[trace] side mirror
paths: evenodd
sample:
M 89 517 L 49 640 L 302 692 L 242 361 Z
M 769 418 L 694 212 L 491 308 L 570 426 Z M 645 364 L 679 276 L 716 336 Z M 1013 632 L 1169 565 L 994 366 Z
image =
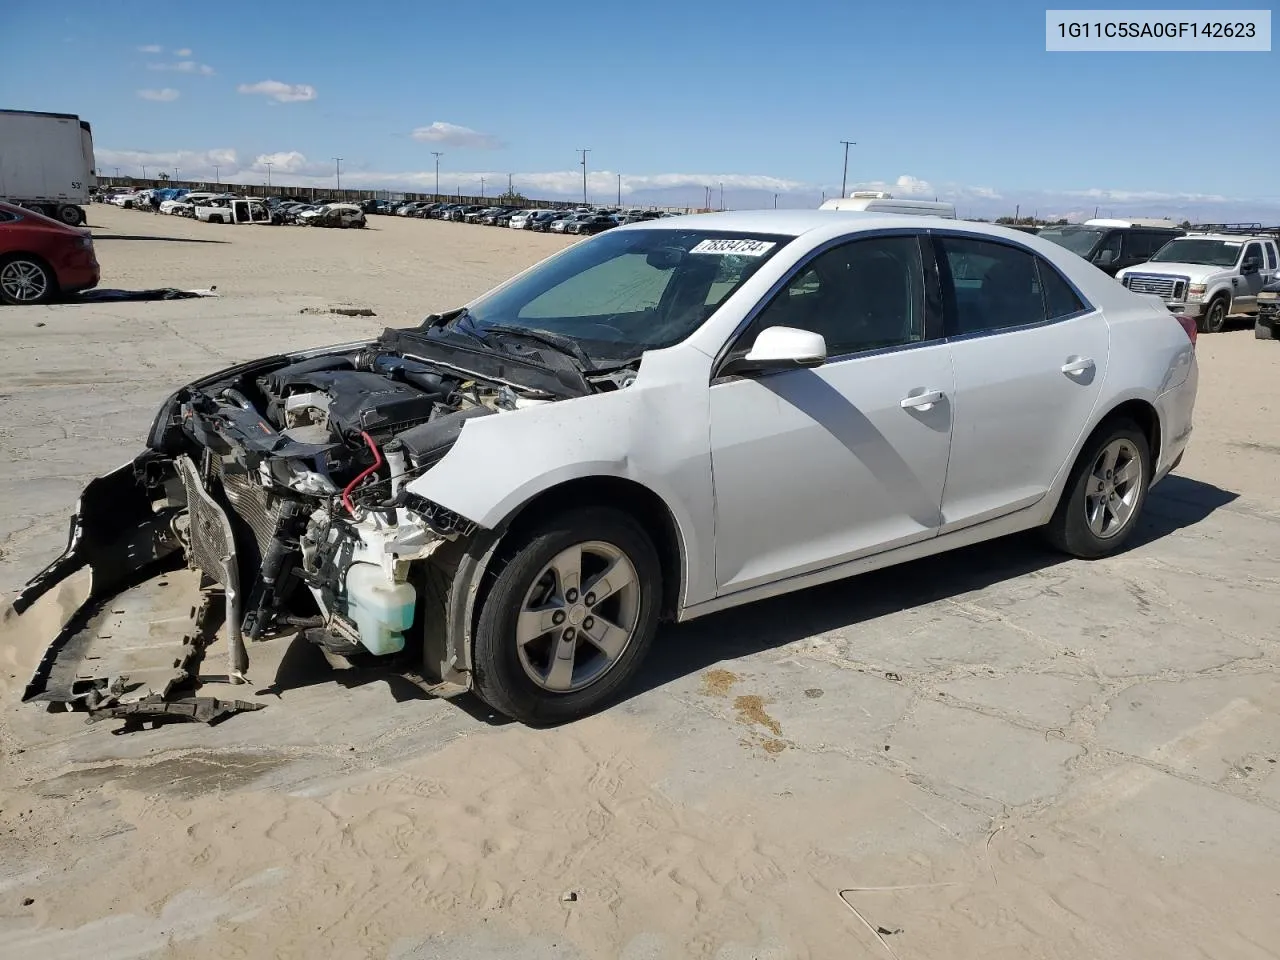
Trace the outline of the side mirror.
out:
M 1241 271 L 1242 274 L 1252 274 L 1258 272 L 1261 267 L 1261 259 L 1254 257 L 1248 257 L 1242 262 Z
M 722 375 L 732 375 L 818 367 L 827 360 L 827 350 L 824 337 L 818 333 L 785 326 L 767 327 L 759 333 L 747 354 L 729 361 L 722 370 Z
M 1095 261 L 1101 265 L 1108 265 L 1114 263 L 1118 256 L 1116 251 L 1112 249 L 1107 249 L 1100 252 Z

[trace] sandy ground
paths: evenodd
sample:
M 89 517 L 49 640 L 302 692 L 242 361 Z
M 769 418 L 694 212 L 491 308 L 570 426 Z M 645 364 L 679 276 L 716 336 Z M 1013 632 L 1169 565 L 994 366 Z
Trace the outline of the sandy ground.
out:
M 1241 330 L 1200 339 L 1201 392 L 1191 450 L 1176 474 L 1155 490 L 1132 550 L 1098 563 L 1063 562 L 1028 536 L 996 542 L 665 630 L 633 695 L 614 710 L 563 728 L 542 732 L 500 722 L 472 700 L 435 701 L 394 675 L 336 668 L 305 645 L 275 642 L 253 648 L 254 694 L 271 705 L 213 727 L 178 725 L 115 736 L 116 726 L 16 703 L 35 652 L 4 620 L 0 637 L 0 958 L 265 957 L 408 958 L 785 958 L 1274 957 L 1280 954 L 1280 688 L 1275 638 L 1280 616 L 1280 404 L 1274 398 L 1280 349 Z M 567 241 L 460 225 L 378 218 L 366 233 L 211 226 L 96 206 L 91 211 L 106 286 L 219 286 L 221 299 L 0 312 L 0 448 L 10 465 L 0 478 L 0 589 L 10 591 L 60 551 L 68 511 L 83 482 L 133 456 L 159 399 L 185 378 L 286 345 L 340 341 L 456 304 Z M 339 302 L 374 308 L 377 319 L 356 319 L 299 312 Z M 56 596 L 33 614 L 57 618 Z

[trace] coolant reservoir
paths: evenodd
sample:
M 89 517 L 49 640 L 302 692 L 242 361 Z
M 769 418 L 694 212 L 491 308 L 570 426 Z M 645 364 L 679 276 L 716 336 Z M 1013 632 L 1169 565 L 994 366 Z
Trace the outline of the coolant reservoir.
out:
M 353 563 L 348 569 L 346 580 L 347 615 L 358 628 L 362 645 L 375 655 L 395 653 L 403 649 L 405 642 L 403 631 L 409 629 L 413 622 L 416 593 L 410 584 L 393 582 L 379 566 L 368 563 Z

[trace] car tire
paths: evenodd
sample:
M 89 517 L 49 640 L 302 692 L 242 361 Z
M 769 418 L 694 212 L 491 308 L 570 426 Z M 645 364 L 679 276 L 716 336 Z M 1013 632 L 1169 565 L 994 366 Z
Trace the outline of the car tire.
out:
M 72 205 L 62 205 L 57 210 L 57 219 L 61 222 L 69 226 L 79 226 L 85 219 L 83 211 L 79 207 Z
M 1220 333 L 1225 327 L 1228 309 L 1228 302 L 1225 296 L 1220 295 L 1213 298 L 1199 319 L 1198 332 L 1203 333 Z
M 1257 320 L 1254 327 L 1254 334 L 1256 339 L 1265 340 L 1277 339 L 1273 328 Z
M 21 254 L 0 259 L 0 303 L 11 305 L 30 305 L 47 303 L 55 299 L 59 291 L 55 275 L 43 262 L 31 256 Z
M 1097 559 L 1119 552 L 1136 526 L 1144 506 L 1152 472 L 1150 447 L 1146 436 L 1136 423 L 1126 418 L 1118 418 L 1103 423 L 1088 440 L 1071 471 L 1056 510 L 1045 531 L 1050 543 L 1059 550 L 1080 559 Z M 1127 475 L 1124 481 L 1119 480 L 1123 470 Z
M 636 674 L 657 630 L 662 592 L 662 574 L 658 554 L 647 532 L 629 515 L 609 508 L 593 507 L 563 512 L 519 537 L 496 564 L 491 585 L 478 616 L 473 649 L 474 691 L 495 710 L 530 725 L 557 724 L 581 717 L 607 705 Z M 623 585 L 597 600 L 588 590 L 604 569 L 622 570 Z M 588 637 L 601 633 L 601 625 L 610 626 L 608 647 L 599 646 Z M 577 562 L 579 592 L 573 585 L 574 556 Z

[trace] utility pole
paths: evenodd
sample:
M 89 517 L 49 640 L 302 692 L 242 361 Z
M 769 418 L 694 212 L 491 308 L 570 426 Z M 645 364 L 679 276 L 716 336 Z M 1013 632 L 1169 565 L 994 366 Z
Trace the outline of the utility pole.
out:
M 508 187 L 507 196 L 510 197 L 514 196 L 513 181 L 513 174 L 509 173 L 508 176 Z
M 179 173 L 179 168 L 175 166 L 174 168 L 174 181 L 177 182 Z
M 216 184 L 220 185 L 220 165 L 215 164 L 215 176 Z
M 115 175 L 116 179 L 120 179 L 120 169 L 119 167 L 115 167 Z
M 269 188 L 271 184 L 271 167 L 273 166 L 273 162 L 263 162 L 267 169 L 267 187 Z
M 719 184 L 720 198 L 720 209 L 722 213 L 725 210 L 724 197 L 724 186 L 722 180 Z
M 849 147 L 857 143 L 852 141 L 843 140 L 839 142 L 844 145 L 844 163 L 842 181 L 841 198 L 845 197 L 847 193 L 847 172 Z
M 583 201 L 584 207 L 587 203 L 587 153 L 591 152 L 590 148 L 579 148 L 578 151 L 581 155 L 581 163 L 583 170 Z
M 773 196 L 773 209 L 777 209 L 778 194 L 776 192 Z
M 334 157 L 335 162 L 336 180 L 336 188 L 339 192 L 341 190 L 340 175 L 340 164 L 343 158 L 339 157 Z
M 144 181 L 147 179 L 146 170 L 146 165 L 141 165 L 142 173 L 142 178 Z
M 1020 204 L 1015 204 L 1015 217 L 1014 219 L 1015 223 L 1020 222 Z
M 485 177 L 481 176 L 479 179 L 480 183 L 480 194 L 482 200 L 485 195 Z
M 617 176 L 617 205 L 621 208 L 621 175 L 620 172 Z
M 440 186 L 439 175 L 440 157 L 442 156 L 442 152 L 432 151 L 432 153 L 435 158 L 435 194 L 438 200 L 440 194 Z

